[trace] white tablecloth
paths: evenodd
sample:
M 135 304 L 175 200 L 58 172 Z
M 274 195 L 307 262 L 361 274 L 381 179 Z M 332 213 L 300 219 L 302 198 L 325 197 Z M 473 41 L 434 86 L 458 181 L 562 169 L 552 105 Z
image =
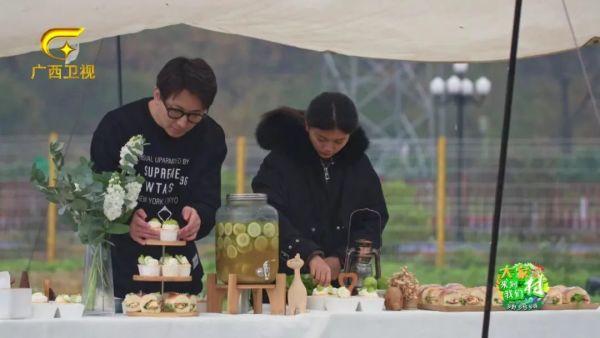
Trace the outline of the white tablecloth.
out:
M 483 313 L 446 313 L 414 310 L 397 312 L 337 314 L 323 312 L 316 312 L 295 316 L 205 314 L 191 318 L 166 318 L 128 317 L 121 315 L 113 317 L 86 317 L 75 320 L 62 319 L 42 320 L 0 320 L 0 338 L 30 338 L 92 337 L 103 338 L 131 337 L 150 338 L 190 338 L 194 337 L 211 338 L 288 338 L 299 337 L 314 338 L 318 337 L 337 338 L 382 338 L 391 337 L 396 338 L 421 337 L 426 338 L 455 337 L 460 338 L 481 337 Z M 553 338 L 600 338 L 600 310 L 567 311 L 497 312 L 492 313 L 489 337 L 502 338 L 532 338 L 536 337 Z

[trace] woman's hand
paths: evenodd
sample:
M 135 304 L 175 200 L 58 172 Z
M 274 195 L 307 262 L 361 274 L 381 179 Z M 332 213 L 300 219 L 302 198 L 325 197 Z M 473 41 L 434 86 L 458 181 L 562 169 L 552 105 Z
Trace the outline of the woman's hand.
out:
M 320 255 L 315 255 L 309 262 L 310 273 L 317 283 L 321 285 L 326 286 L 330 284 L 331 280 L 331 274 L 332 272 L 330 267 L 324 259 Z
M 340 261 L 338 257 L 335 257 L 331 256 L 333 257 L 328 257 L 324 259 L 324 260 L 330 268 L 331 274 L 331 280 L 335 281 L 336 280 L 338 279 L 339 274 L 341 271 L 341 265 Z

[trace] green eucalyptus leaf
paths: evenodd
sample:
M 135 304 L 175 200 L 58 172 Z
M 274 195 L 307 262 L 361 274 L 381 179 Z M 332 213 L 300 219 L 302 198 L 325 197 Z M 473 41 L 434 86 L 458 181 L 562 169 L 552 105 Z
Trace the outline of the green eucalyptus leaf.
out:
M 55 164 L 57 168 L 59 172 L 62 168 L 64 164 L 64 157 L 62 153 L 63 145 L 62 143 L 58 142 L 52 142 L 50 146 L 50 153 L 52 160 Z
M 74 231 L 78 231 L 78 222 L 75 221 L 72 215 L 71 215 L 67 213 L 59 216 L 59 222 L 62 224 L 70 225 L 73 230 Z
M 73 210 L 80 211 L 84 211 L 87 209 L 88 205 L 88 204 L 85 200 L 78 198 L 76 199 L 74 199 L 71 203 L 71 207 Z
M 94 231 L 91 235 L 91 244 L 98 244 L 102 242 L 106 239 L 107 235 L 108 234 L 102 231 Z
M 47 182 L 45 178 L 45 174 L 39 169 L 37 167 L 35 163 L 33 163 L 31 171 L 30 180 L 31 182 L 35 182 L 41 185 L 47 185 Z
M 63 148 L 64 144 L 61 142 L 55 141 L 50 143 L 50 150 L 54 151 L 55 152 L 61 152 Z
M 78 231 L 78 235 L 82 244 L 88 244 L 89 242 L 89 238 L 87 233 L 82 231 Z
M 74 199 L 74 195 L 72 191 L 68 190 L 66 190 L 61 193 L 63 194 L 61 194 L 64 199 L 70 201 Z
M 128 223 L 129 219 L 130 219 L 134 211 L 135 210 L 129 210 L 124 213 L 123 214 L 119 219 L 124 221 L 122 222 L 124 223 Z
M 57 204 L 61 203 L 60 202 L 60 200 L 58 198 L 55 194 L 46 194 L 46 198 L 49 202 Z
M 130 229 L 129 225 L 117 223 L 110 223 L 107 228 L 107 233 L 112 234 L 123 234 L 128 233 Z

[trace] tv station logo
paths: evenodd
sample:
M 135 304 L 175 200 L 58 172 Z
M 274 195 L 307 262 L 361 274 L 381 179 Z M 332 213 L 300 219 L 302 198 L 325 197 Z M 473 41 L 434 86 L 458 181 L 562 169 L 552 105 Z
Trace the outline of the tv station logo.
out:
M 86 30 L 82 27 L 78 28 L 53 28 L 46 31 L 41 38 L 41 51 L 52 60 L 60 61 L 61 63 L 48 64 L 44 65 L 40 64 L 33 66 L 30 79 L 34 79 L 42 73 L 46 74 L 48 80 L 91 80 L 95 79 L 95 64 L 75 64 L 74 62 L 78 57 L 80 50 L 80 46 L 77 38 Z

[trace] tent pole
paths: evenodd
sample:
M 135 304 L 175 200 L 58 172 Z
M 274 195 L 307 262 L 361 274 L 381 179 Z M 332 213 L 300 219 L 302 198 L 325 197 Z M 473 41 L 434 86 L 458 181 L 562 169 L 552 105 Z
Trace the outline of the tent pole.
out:
M 116 35 L 116 45 L 117 61 L 118 89 L 118 98 L 119 106 L 123 106 L 123 100 L 122 79 L 122 61 L 121 46 L 121 42 L 120 35 Z
M 491 246 L 489 256 L 489 261 L 483 325 L 482 332 L 482 338 L 488 338 L 492 295 L 494 283 L 497 248 L 499 233 L 499 226 L 501 213 L 503 193 L 510 125 L 513 94 L 516 67 L 522 0 L 515 0 L 512 37 L 506 90 L 500 156 L 495 198 L 495 203 L 493 221 Z

